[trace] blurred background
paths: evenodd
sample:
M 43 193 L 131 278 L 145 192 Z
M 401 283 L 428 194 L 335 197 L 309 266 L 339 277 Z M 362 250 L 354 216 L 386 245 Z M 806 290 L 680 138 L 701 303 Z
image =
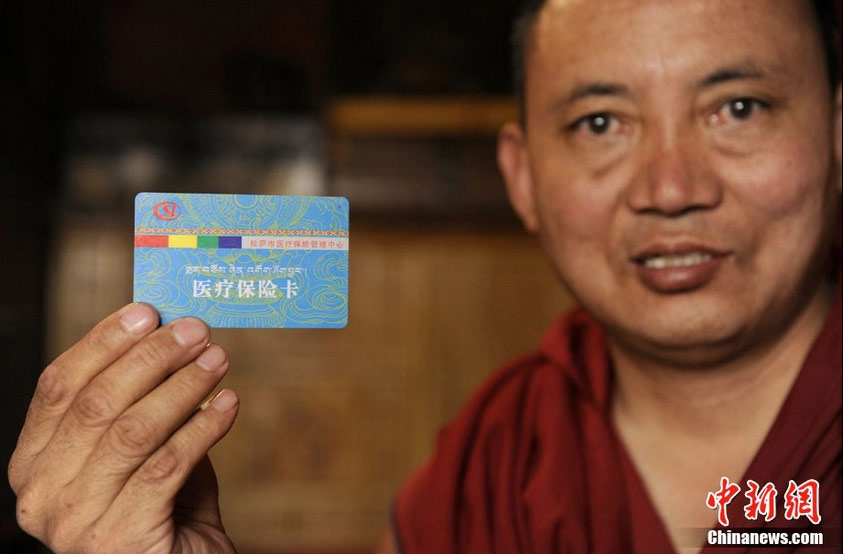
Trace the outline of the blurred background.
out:
M 516 115 L 510 96 L 509 32 L 517 0 L 354 0 L 241 0 L 76 0 L 69 2 L 15 0 L 0 3 L 0 375 L 0 452 L 5 470 L 41 367 L 81 337 L 97 321 L 132 299 L 133 197 L 139 191 L 344 195 L 351 203 L 350 325 L 341 331 L 218 330 L 213 337 L 230 351 L 233 365 L 224 383 L 241 394 L 241 413 L 230 435 L 211 452 L 220 481 L 224 522 L 242 554 L 348 554 L 370 551 L 387 527 L 392 496 L 411 470 L 431 453 L 436 429 L 452 416 L 479 382 L 501 363 L 535 345 L 544 328 L 571 302 L 509 209 L 495 163 L 494 145 L 497 126 Z M 15 526 L 14 496 L 3 478 L 0 484 L 0 552 L 27 553 L 41 550 Z

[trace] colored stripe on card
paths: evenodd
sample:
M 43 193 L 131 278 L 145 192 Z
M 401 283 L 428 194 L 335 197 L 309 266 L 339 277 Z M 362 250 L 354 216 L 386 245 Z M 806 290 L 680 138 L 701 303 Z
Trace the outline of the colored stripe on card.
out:
M 317 237 L 283 236 L 270 237 L 262 236 L 218 236 L 196 235 L 135 235 L 135 247 L 228 249 L 259 249 L 282 250 L 335 250 L 344 251 L 349 249 L 349 239 L 345 237 L 329 236 Z
M 168 235 L 168 246 L 171 248 L 197 248 L 198 241 L 198 237 L 195 235 Z
M 219 239 L 219 248 L 230 248 L 232 249 L 241 248 L 242 242 L 242 238 L 238 236 L 220 236 Z
M 168 247 L 168 235 L 135 235 L 135 247 Z
M 219 237 L 215 236 L 197 236 L 197 248 L 212 248 L 214 249 L 219 248 Z

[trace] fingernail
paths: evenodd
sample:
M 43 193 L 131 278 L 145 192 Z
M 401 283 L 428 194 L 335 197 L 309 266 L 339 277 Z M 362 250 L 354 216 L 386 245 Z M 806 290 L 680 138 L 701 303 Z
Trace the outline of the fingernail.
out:
M 224 389 L 217 394 L 211 402 L 211 406 L 216 410 L 220 412 L 225 412 L 229 411 L 237 404 L 238 400 L 237 395 L 232 391 L 228 389 Z
M 207 340 L 208 330 L 204 323 L 197 319 L 188 317 L 177 321 L 172 328 L 172 332 L 177 342 L 184 346 L 193 346 Z
M 212 372 L 220 369 L 225 362 L 227 358 L 225 350 L 218 345 L 212 344 L 196 359 L 196 364 L 202 369 L 209 372 Z
M 137 334 L 147 330 L 153 327 L 156 321 L 153 311 L 147 306 L 140 304 L 132 304 L 123 310 L 119 321 L 125 330 L 131 333 Z

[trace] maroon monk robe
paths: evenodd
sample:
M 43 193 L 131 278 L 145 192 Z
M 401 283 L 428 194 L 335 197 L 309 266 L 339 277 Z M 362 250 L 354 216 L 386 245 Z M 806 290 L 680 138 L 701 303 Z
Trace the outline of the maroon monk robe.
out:
M 430 554 L 673 553 L 667 533 L 650 500 L 641 479 L 614 430 L 610 418 L 611 373 L 603 330 L 585 312 L 577 309 L 550 328 L 537 352 L 507 365 L 488 379 L 453 421 L 439 432 L 436 454 L 407 481 L 394 502 L 394 524 L 400 554 Z M 841 302 L 839 279 L 836 300 L 825 324 L 765 440 L 740 484 L 741 490 L 728 507 L 730 527 L 813 527 L 804 517 L 794 521 L 784 520 L 783 497 L 790 479 L 800 484 L 810 478 L 820 481 L 820 512 L 830 540 L 839 540 L 841 512 Z M 744 519 L 746 479 L 774 483 L 778 490 L 776 519 L 768 524 Z M 764 550 L 706 547 L 702 553 L 722 552 L 756 554 Z M 780 554 L 797 550 L 779 548 L 768 551 Z

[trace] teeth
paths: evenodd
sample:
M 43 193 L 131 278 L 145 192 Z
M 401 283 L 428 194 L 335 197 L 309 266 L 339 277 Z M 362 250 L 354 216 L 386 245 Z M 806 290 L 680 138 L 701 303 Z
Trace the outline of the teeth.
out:
M 643 265 L 648 268 L 659 269 L 677 267 L 683 267 L 701 264 L 711 260 L 713 255 L 701 252 L 691 252 L 691 253 L 680 255 L 674 255 L 656 256 L 650 257 L 644 260 Z

